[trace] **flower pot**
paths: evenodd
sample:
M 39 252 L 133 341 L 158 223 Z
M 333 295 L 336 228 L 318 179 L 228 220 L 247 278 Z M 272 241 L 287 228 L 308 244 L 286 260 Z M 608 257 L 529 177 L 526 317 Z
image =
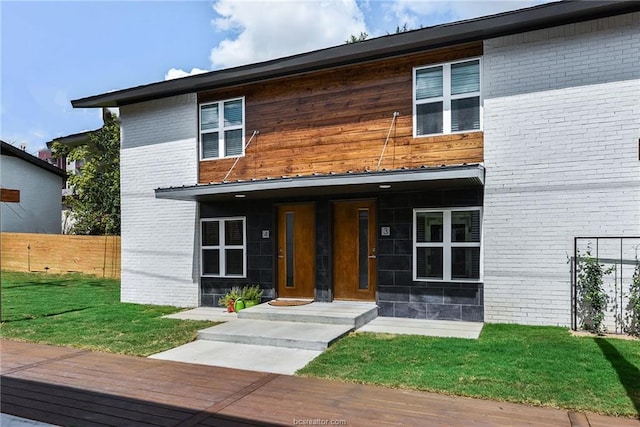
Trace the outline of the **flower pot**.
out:
M 245 308 L 245 303 L 242 299 L 238 299 L 237 301 L 236 299 L 234 306 L 235 312 L 238 312 Z
M 246 301 L 245 302 L 245 308 L 248 308 L 259 304 L 259 301 L 257 300 L 248 300 Z
M 234 309 L 235 301 L 229 301 L 227 305 L 227 312 L 232 313 L 236 311 Z

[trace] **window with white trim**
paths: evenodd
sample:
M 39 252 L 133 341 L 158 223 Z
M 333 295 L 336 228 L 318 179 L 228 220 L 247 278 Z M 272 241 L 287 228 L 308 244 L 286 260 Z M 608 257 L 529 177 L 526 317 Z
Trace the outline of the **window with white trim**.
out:
M 199 122 L 200 150 L 200 159 L 213 159 L 244 156 L 244 98 L 235 99 L 200 104 L 199 109 L 200 118 Z
M 213 277 L 246 277 L 246 217 L 232 217 L 230 218 L 223 218 L 201 219 L 201 275 Z
M 475 207 L 467 208 L 437 209 L 414 209 L 414 241 L 413 266 L 414 280 L 435 281 L 480 281 L 481 227 L 482 215 L 481 208 Z
M 481 129 L 482 106 L 481 93 L 481 58 L 418 68 L 414 68 L 414 136 L 421 136 L 479 130 Z

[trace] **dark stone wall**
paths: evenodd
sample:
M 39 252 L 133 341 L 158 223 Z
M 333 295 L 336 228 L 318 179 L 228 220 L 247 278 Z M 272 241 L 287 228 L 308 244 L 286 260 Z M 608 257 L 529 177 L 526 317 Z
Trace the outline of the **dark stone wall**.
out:
M 413 209 L 473 206 L 483 206 L 483 191 L 481 187 L 414 192 L 398 193 L 356 194 L 353 198 L 376 198 L 378 205 L 378 271 L 377 298 L 380 316 L 451 320 L 482 321 L 484 316 L 483 305 L 483 283 L 430 282 L 413 281 L 412 265 L 413 261 Z M 272 200 L 258 201 L 233 201 L 213 204 L 202 203 L 200 209 L 202 218 L 233 216 L 247 216 L 247 279 L 201 278 L 201 304 L 205 306 L 216 306 L 219 299 L 232 287 L 258 283 L 265 290 L 264 301 L 276 296 L 276 252 L 277 235 L 276 202 Z M 313 202 L 316 206 L 316 280 L 315 301 L 328 302 L 332 300 L 331 266 L 332 226 L 332 201 L 338 198 L 324 197 L 286 200 L 277 200 L 278 204 L 302 202 Z M 381 236 L 381 227 L 390 227 L 390 236 Z M 262 239 L 262 230 L 270 230 L 270 239 Z
M 200 218 L 209 218 L 239 216 L 246 216 L 247 238 L 247 277 L 238 279 L 207 277 L 201 277 L 201 306 L 217 306 L 219 299 L 234 286 L 238 286 L 259 284 L 264 291 L 263 302 L 276 297 L 276 266 L 277 260 L 275 256 L 277 241 L 277 204 L 312 202 L 316 204 L 316 280 L 315 301 L 331 302 L 331 231 L 331 205 L 328 199 L 310 199 L 306 199 L 251 201 L 233 201 L 222 203 L 200 203 Z M 262 230 L 269 230 L 270 236 L 267 240 L 262 238 Z
M 472 206 L 482 206 L 483 198 L 482 188 L 469 188 L 380 195 L 378 200 L 379 227 L 390 227 L 390 236 L 378 235 L 378 298 L 379 312 L 381 316 L 447 320 L 484 321 L 483 302 L 483 283 L 469 283 L 413 281 L 412 263 L 413 259 L 413 208 L 438 208 Z
M 242 216 L 246 216 L 247 240 L 247 278 L 225 278 L 201 277 L 201 306 L 217 306 L 219 298 L 223 296 L 234 286 L 254 285 L 259 284 L 264 291 L 263 301 L 269 300 L 274 297 L 274 255 L 276 238 L 275 229 L 275 218 L 271 203 L 256 201 L 250 203 L 243 201 L 234 201 L 227 203 L 207 204 L 203 202 L 200 206 L 200 218 L 207 218 Z M 270 230 L 270 235 L 268 239 L 262 238 L 262 230 Z

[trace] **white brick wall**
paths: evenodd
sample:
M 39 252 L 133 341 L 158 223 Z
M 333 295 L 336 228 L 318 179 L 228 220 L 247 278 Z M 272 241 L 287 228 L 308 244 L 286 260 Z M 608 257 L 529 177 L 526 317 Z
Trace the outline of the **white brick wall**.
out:
M 640 13 L 626 15 L 484 41 L 484 116 L 486 173 L 484 227 L 485 321 L 553 325 L 569 325 L 571 320 L 569 258 L 573 253 L 573 236 L 597 236 L 640 235 L 640 162 L 638 158 L 640 131 Z
M 199 281 L 197 263 L 197 203 L 156 199 L 154 190 L 159 187 L 194 185 L 197 181 L 198 154 L 197 133 L 197 103 L 195 93 L 122 107 L 120 113 L 122 128 L 121 172 L 122 220 L 122 274 L 121 299 L 125 302 L 160 304 L 186 307 L 199 305 Z

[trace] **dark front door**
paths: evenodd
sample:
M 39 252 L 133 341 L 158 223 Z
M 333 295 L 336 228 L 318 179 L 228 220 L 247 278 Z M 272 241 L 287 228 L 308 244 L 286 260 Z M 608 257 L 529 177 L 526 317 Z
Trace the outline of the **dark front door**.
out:
M 278 206 L 278 296 L 288 298 L 313 298 L 315 286 L 315 205 L 311 204 L 294 204 Z
M 335 299 L 356 300 L 364 300 L 371 301 L 375 300 L 376 274 L 377 267 L 376 238 L 376 201 L 366 200 L 361 201 L 335 202 L 333 208 L 333 282 Z

